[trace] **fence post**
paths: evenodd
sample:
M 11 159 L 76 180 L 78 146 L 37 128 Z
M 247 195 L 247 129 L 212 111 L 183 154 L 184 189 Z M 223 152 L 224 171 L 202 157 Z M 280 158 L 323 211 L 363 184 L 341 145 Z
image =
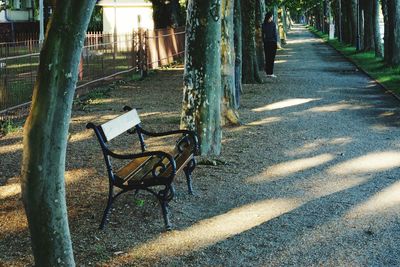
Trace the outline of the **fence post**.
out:
M 145 54 L 146 50 L 146 39 L 147 39 L 144 32 L 142 28 L 139 28 L 139 69 L 141 74 L 141 78 L 143 78 L 147 76 L 147 63 Z

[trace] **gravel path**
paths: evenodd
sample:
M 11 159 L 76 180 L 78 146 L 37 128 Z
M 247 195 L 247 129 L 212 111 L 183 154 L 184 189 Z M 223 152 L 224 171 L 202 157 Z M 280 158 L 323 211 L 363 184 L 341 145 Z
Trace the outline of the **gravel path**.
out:
M 245 85 L 240 114 L 243 125 L 225 129 L 221 159 L 227 163 L 215 166 L 199 165 L 194 172 L 195 196 L 187 196 L 184 180 L 178 178 L 177 189 L 178 195 L 171 205 L 171 220 L 175 226 L 174 231 L 162 233 L 163 226 L 158 207 L 151 196 L 145 197 L 144 207 L 134 206 L 131 196 L 121 197 L 117 202 L 105 232 L 97 230 L 106 195 L 107 184 L 101 155 L 93 136 L 84 126 L 90 120 L 103 121 L 119 113 L 124 103 L 140 108 L 144 126 L 164 130 L 169 129 L 179 123 L 182 75 L 181 70 L 164 74 L 160 73 L 140 82 L 129 83 L 111 92 L 110 99 L 84 110 L 75 107 L 71 125 L 71 136 L 67 158 L 67 197 L 75 255 L 78 266 L 172 266 L 400 266 L 400 155 L 399 102 L 384 91 L 331 48 L 298 25 L 288 36 L 288 44 L 278 53 L 275 72 L 278 78 L 259 85 Z M 18 177 L 21 148 L 21 131 L 0 140 L 0 175 L 6 183 L 0 189 L 0 256 L 0 266 L 24 266 L 32 263 L 26 224 L 18 192 Z
M 260 218 L 260 224 L 224 242 L 235 242 L 237 246 L 249 251 L 240 261 L 239 265 L 285 266 L 289 265 L 306 266 L 316 265 L 341 266 L 400 266 L 400 154 L 399 103 L 393 96 L 386 94 L 372 81 L 344 59 L 335 51 L 314 37 L 301 26 L 290 32 L 288 45 L 277 55 L 276 70 L 278 79 L 261 90 L 256 91 L 257 97 L 246 103 L 245 120 L 250 131 L 259 132 L 259 138 L 266 140 L 263 146 L 264 153 L 256 154 L 254 160 L 261 160 L 265 166 L 262 172 L 244 179 L 246 186 L 256 188 L 254 212 L 260 212 L 261 217 L 270 212 L 273 219 L 266 220 Z M 258 138 L 253 135 L 255 146 Z

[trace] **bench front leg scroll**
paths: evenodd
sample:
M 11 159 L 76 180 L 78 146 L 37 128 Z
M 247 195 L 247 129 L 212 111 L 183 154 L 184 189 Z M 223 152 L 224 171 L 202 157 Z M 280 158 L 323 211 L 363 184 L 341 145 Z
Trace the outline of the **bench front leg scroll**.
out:
M 184 172 L 186 177 L 188 189 L 189 194 L 193 195 L 192 177 L 192 173 L 195 168 L 196 165 L 196 161 L 194 157 L 193 157 L 184 168 Z

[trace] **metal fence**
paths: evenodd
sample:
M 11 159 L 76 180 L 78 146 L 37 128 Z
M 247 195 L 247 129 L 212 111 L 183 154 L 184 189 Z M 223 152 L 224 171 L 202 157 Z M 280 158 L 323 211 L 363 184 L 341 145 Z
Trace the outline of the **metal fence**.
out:
M 184 50 L 185 28 L 148 31 L 141 30 L 128 34 L 116 36 L 99 32 L 87 33 L 79 67 L 77 91 L 91 84 L 125 73 L 134 71 L 144 73 L 149 69 L 154 69 L 171 63 L 183 56 Z M 6 43 L 0 43 L 0 121 L 26 116 L 32 95 L 33 87 L 36 78 L 39 59 L 40 43 L 36 40 L 27 40 L 22 42 Z

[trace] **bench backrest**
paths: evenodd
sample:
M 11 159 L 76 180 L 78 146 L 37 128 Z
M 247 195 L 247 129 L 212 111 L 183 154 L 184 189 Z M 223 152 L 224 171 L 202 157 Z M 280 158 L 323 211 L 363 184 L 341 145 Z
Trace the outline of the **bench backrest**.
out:
M 133 109 L 128 112 L 113 119 L 101 125 L 101 128 L 103 132 L 104 136 L 106 140 L 104 141 L 108 142 L 122 133 L 134 127 L 139 124 L 141 122 L 137 112 L 136 109 Z

